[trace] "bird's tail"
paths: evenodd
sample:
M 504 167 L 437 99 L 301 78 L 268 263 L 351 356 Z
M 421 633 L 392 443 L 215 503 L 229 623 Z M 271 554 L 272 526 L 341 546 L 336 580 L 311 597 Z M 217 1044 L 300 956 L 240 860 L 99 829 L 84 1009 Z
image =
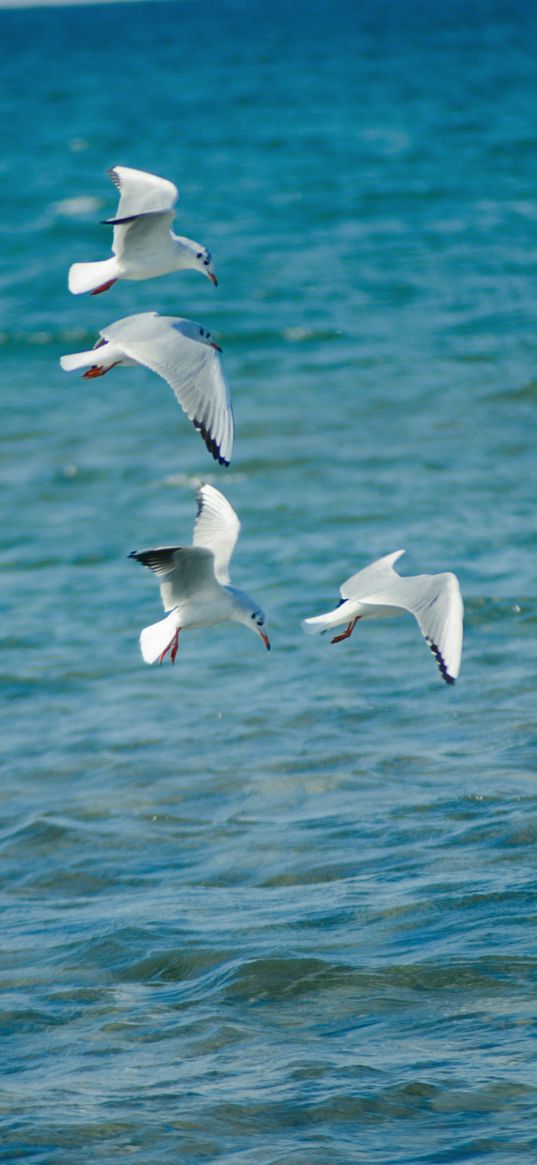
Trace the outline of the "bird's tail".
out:
M 149 664 L 154 663 L 166 650 L 171 644 L 177 630 L 176 611 L 172 611 L 166 618 L 143 629 L 140 636 L 140 647 L 144 661 Z
M 78 294 L 89 292 L 95 294 L 102 290 L 106 290 L 118 277 L 116 256 L 100 262 L 82 263 L 76 263 L 71 266 L 68 277 L 68 286 L 71 293 Z
M 60 357 L 60 364 L 62 369 L 68 372 L 87 367 L 95 366 L 98 360 L 97 350 L 92 349 L 91 350 L 67 355 Z
M 306 634 L 311 635 L 322 634 L 336 626 L 343 621 L 337 607 L 336 609 L 315 617 L 304 619 L 301 623 L 302 628 Z

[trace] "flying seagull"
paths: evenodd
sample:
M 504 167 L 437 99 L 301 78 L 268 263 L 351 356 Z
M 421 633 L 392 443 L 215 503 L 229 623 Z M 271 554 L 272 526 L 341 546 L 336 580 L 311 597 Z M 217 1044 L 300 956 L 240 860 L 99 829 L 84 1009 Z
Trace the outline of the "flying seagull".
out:
M 146 312 L 125 317 L 100 331 L 100 338 L 92 350 L 60 357 L 60 363 L 65 372 L 87 367 L 82 377 L 89 379 L 103 375 L 117 364 L 129 365 L 142 364 L 165 379 L 172 389 L 182 409 L 200 432 L 214 459 L 225 465 L 229 465 L 233 444 L 233 417 L 229 387 L 218 355 L 221 351 L 205 327 L 182 318 L 161 316 L 155 312 Z
M 69 290 L 74 294 L 89 292 L 94 295 L 106 291 L 119 279 L 140 281 L 187 268 L 199 270 L 216 286 L 217 279 L 212 266 L 212 256 L 204 246 L 188 238 L 175 235 L 171 228 L 175 215 L 175 205 L 179 195 L 176 187 L 172 182 L 149 173 L 123 166 L 115 166 L 107 172 L 119 191 L 120 197 L 115 217 L 103 222 L 113 226 L 113 257 L 99 262 L 73 264 L 69 270 L 68 281 Z
M 265 630 L 266 620 L 264 612 L 253 599 L 230 584 L 229 564 L 240 530 L 238 517 L 222 493 L 210 484 L 203 484 L 197 494 L 198 508 L 191 547 L 173 546 L 132 552 L 129 556 L 151 569 L 159 579 L 164 610 L 169 613 L 164 619 L 144 629 L 140 636 L 141 653 L 146 663 L 162 662 L 168 651 L 173 665 L 177 654 L 180 631 L 190 628 L 210 626 L 229 621 L 242 623 L 260 636 L 266 648 L 270 651 L 270 643 Z
M 402 578 L 394 569 L 394 564 L 405 551 L 400 549 L 380 559 L 347 579 L 340 588 L 341 600 L 338 606 L 325 614 L 304 620 L 301 625 L 306 633 L 312 635 L 329 631 L 341 624 L 347 625 L 345 631 L 331 639 L 332 644 L 350 638 L 358 620 L 365 618 L 391 617 L 406 612 L 413 614 L 427 643 L 435 658 L 442 677 L 448 685 L 454 683 L 460 671 L 463 633 L 463 604 L 457 577 L 452 572 Z

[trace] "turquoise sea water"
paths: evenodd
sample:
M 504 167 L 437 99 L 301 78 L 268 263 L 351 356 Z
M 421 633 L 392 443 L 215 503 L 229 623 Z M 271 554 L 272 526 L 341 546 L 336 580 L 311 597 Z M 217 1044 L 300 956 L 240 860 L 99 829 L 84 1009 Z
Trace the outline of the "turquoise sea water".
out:
M 0 12 L 3 129 L 0 300 L 2 527 L 2 938 L 0 959 L 2 1076 L 0 1161 L 44 1165 L 168 1165 L 438 1165 L 455 1162 L 507 1165 L 537 1159 L 535 1023 L 537 585 L 535 504 L 537 140 L 536 10 L 527 4 L 262 4 L 224 1 L 216 5 L 161 3 Z M 222 487 L 243 521 L 232 577 L 267 609 L 273 653 L 238 626 L 185 635 L 175 667 L 146 668 L 138 652 L 138 631 L 161 616 L 156 581 L 126 557 L 136 547 L 189 540 L 200 479 Z M 90 384 L 60 371 L 59 355 L 91 346 L 101 325 L 148 308 L 201 320 L 218 336 L 234 396 L 238 440 L 231 469 L 216 467 L 163 382 L 141 369 L 119 369 Z M 65 274 L 71 261 L 106 257 L 116 195 L 104 171 L 118 162 L 170 176 L 181 189 L 177 228 L 210 246 L 221 283 L 217 291 L 195 273 L 116 288 L 98 298 L 68 296 Z M 343 578 L 377 556 L 406 546 L 401 572 L 456 570 L 466 602 L 466 638 L 460 682 L 447 689 L 411 619 L 363 625 L 340 647 L 302 636 L 299 619 L 331 606 Z

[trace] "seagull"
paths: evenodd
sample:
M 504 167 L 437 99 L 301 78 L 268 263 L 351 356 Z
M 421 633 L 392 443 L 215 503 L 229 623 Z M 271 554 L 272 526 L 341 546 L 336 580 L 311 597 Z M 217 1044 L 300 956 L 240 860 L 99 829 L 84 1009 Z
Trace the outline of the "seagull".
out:
M 69 290 L 74 294 L 89 292 L 94 295 L 107 291 L 118 279 L 139 281 L 187 268 L 199 269 L 217 287 L 217 279 L 212 267 L 211 253 L 200 244 L 188 238 L 175 235 L 171 229 L 175 214 L 175 205 L 179 196 L 177 188 L 172 182 L 149 173 L 123 166 L 114 166 L 107 172 L 119 191 L 120 197 L 115 217 L 102 221 L 113 226 L 113 257 L 100 262 L 76 263 L 71 266 L 68 277 Z
M 178 317 L 161 316 L 156 312 L 146 312 L 124 317 L 100 331 L 100 338 L 92 350 L 60 357 L 60 363 L 65 372 L 87 367 L 82 378 L 91 379 L 105 374 L 118 364 L 145 366 L 167 381 L 183 410 L 199 431 L 214 459 L 224 465 L 229 465 L 232 451 L 234 429 L 230 393 L 218 353 L 222 350 L 212 339 L 209 331 L 197 323 Z
M 363 618 L 391 617 L 407 611 L 414 615 L 427 644 L 435 657 L 442 677 L 446 683 L 453 685 L 460 671 L 463 631 L 463 605 L 458 579 L 452 572 L 402 578 L 394 569 L 394 564 L 406 551 L 399 550 L 377 560 L 345 581 L 340 588 L 341 599 L 339 605 L 327 613 L 301 621 L 303 629 L 307 634 L 325 633 L 341 624 L 346 624 L 346 630 L 332 639 L 332 643 L 340 642 L 350 637 L 358 621 Z
M 231 505 L 219 490 L 209 484 L 203 484 L 197 492 L 198 508 L 191 547 L 173 546 L 132 552 L 129 556 L 148 568 L 161 579 L 160 588 L 164 608 L 169 614 L 162 620 L 144 629 L 140 636 L 141 653 L 146 663 L 162 662 L 169 650 L 172 665 L 177 655 L 180 631 L 195 627 L 210 626 L 229 621 L 242 623 L 260 636 L 266 648 L 270 651 L 270 642 L 265 630 L 266 617 L 259 605 L 245 593 L 230 585 L 229 564 L 240 530 L 240 522 Z

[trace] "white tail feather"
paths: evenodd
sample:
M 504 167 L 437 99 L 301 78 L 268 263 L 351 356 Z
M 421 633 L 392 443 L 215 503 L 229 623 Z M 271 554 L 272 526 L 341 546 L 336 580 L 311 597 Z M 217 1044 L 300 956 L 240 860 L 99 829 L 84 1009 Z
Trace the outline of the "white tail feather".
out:
M 143 658 L 146 663 L 151 664 L 157 660 L 171 643 L 177 628 L 175 612 L 173 610 L 166 618 L 143 629 L 140 636 L 140 646 Z
M 325 631 L 334 626 L 333 616 L 334 612 L 329 613 L 303 620 L 301 624 L 302 628 L 306 634 L 311 635 L 321 634 Z
M 88 351 L 62 356 L 60 362 L 62 369 L 68 372 L 81 368 L 95 366 L 98 362 L 98 350 L 93 349 Z
M 85 263 L 76 263 L 71 266 L 68 277 L 68 286 L 71 293 L 80 294 L 93 291 L 113 279 L 117 278 L 117 262 L 116 257 L 99 262 Z

